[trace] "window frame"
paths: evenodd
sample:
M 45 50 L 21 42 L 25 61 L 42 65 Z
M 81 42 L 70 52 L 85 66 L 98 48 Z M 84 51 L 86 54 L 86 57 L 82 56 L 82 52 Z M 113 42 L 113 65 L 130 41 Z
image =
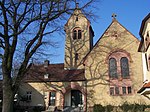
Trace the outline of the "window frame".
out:
M 79 28 L 74 28 L 73 31 L 73 40 L 82 39 L 82 30 Z
M 110 58 L 109 61 L 109 77 L 112 79 L 118 79 L 117 68 L 117 60 L 114 58 Z M 112 67 L 111 69 L 111 64 L 114 64 L 115 66 L 113 69 L 113 71 L 111 71 Z M 111 63 L 111 61 L 112 60 L 115 62 Z M 111 72 L 112 72 L 112 73 L 111 74 Z M 117 73 L 114 73 L 115 72 Z
M 108 56 L 109 57 L 105 59 L 107 59 L 108 67 L 108 73 L 110 80 L 113 80 L 118 79 L 119 80 L 128 79 L 132 78 L 130 76 L 130 62 L 131 58 L 129 53 L 123 50 L 119 50 L 114 52 L 113 52 Z M 111 78 L 110 75 L 111 77 L 110 70 L 110 59 L 113 58 L 116 60 L 117 64 L 117 74 L 118 78 Z M 121 61 L 122 58 L 126 58 L 127 60 L 127 66 L 129 67 L 125 68 L 128 70 L 127 74 L 128 72 L 127 77 L 122 77 Z
M 109 91 L 110 96 L 122 96 L 131 95 L 132 93 L 132 87 L 130 86 L 110 86 Z
M 44 79 L 49 79 L 49 74 L 47 73 L 45 74 L 44 75 Z
M 119 87 L 117 86 L 115 86 L 115 95 L 119 95 L 120 93 Z
M 77 38 L 77 30 L 73 30 L 73 40 L 76 40 Z
M 127 87 L 128 94 L 132 94 L 132 87 L 130 86 Z M 129 89 L 130 87 L 130 91 Z
M 51 106 L 55 106 L 56 104 L 56 91 L 50 91 L 49 94 L 49 104 L 47 105 Z M 55 93 L 55 96 L 51 96 L 53 95 L 50 93 Z M 54 97 L 54 98 L 53 99 L 53 97 Z M 54 102 L 53 103 L 53 101 L 54 101 Z
M 123 86 L 122 89 L 122 94 L 125 95 L 127 94 L 127 91 L 125 86 Z
M 82 32 L 79 28 L 77 35 L 78 35 L 78 39 L 81 39 L 82 37 Z
M 149 32 L 148 30 L 145 38 L 145 43 L 146 51 L 148 49 L 150 44 L 150 39 Z
M 121 57 L 120 60 L 120 66 L 121 72 L 121 76 L 123 79 L 127 79 L 130 78 L 129 69 L 129 62 L 127 57 Z M 123 59 L 126 59 L 126 62 L 123 62 Z M 126 64 L 127 67 L 126 67 L 122 64 Z
M 32 99 L 32 91 L 26 91 L 26 95 L 27 101 L 31 101 Z
M 145 53 L 145 61 L 147 69 L 148 72 L 149 70 L 149 59 L 148 61 L 147 53 Z
M 76 21 L 80 20 L 79 19 L 77 15 L 76 17 Z
M 112 96 L 116 95 L 114 93 L 114 87 L 110 87 L 109 91 L 110 89 L 110 95 Z

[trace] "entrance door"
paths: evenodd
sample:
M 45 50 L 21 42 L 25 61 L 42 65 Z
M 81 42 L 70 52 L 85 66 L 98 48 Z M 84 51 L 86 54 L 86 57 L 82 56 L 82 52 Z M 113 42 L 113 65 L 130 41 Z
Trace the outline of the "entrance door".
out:
M 82 93 L 78 90 L 71 90 L 71 106 L 73 107 L 77 107 L 80 103 L 80 105 L 84 104 L 82 102 Z

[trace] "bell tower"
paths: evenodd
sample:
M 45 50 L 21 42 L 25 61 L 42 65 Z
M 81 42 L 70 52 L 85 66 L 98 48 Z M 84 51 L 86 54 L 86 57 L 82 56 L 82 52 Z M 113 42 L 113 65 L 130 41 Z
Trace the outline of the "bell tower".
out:
M 66 24 L 65 25 L 66 40 L 65 43 L 65 60 L 64 65 L 65 69 L 79 69 L 83 68 L 83 63 L 82 65 L 83 59 L 90 50 L 92 49 L 93 45 L 93 41 L 94 33 L 91 26 L 89 21 L 78 7 L 78 4 L 76 4 L 76 8 L 71 16 L 68 20 Z

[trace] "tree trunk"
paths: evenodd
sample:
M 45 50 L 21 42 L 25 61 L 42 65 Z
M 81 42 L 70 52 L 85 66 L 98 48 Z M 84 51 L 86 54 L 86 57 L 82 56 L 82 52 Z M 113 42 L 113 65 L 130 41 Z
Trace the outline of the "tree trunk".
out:
M 2 112 L 13 112 L 13 105 L 14 107 L 13 102 L 14 98 L 14 94 L 12 90 L 11 84 L 8 84 L 10 83 L 3 80 L 3 99 Z

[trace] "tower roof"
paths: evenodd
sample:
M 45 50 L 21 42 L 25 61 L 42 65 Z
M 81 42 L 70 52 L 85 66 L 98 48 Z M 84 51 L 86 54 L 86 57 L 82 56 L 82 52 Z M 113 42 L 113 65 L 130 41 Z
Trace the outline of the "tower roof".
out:
M 70 20 L 72 16 L 81 16 L 87 19 L 88 22 L 90 23 L 90 22 L 83 13 L 81 9 L 79 7 L 79 3 L 76 3 L 76 7 L 68 20 L 65 25 L 66 27 L 68 24 L 68 23 Z

